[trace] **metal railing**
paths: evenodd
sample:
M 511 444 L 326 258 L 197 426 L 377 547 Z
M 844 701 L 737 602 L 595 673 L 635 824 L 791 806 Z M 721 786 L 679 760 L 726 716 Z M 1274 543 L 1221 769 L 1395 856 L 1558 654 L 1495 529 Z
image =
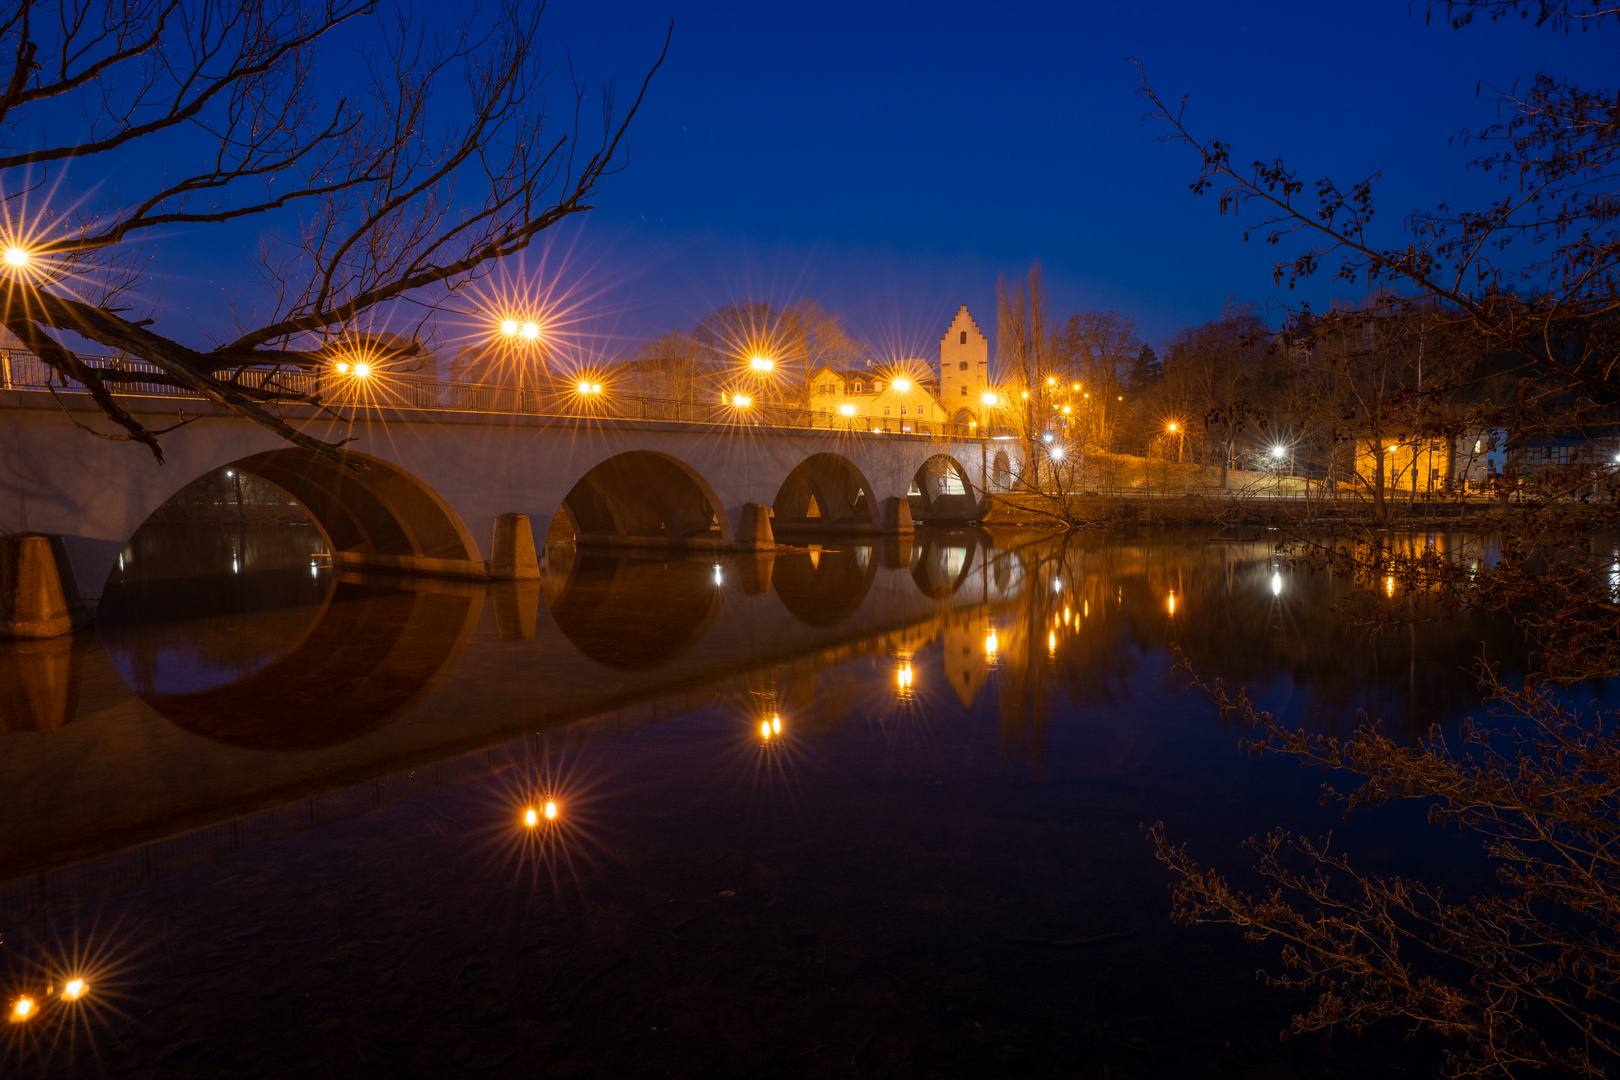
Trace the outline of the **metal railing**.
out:
M 847 416 L 782 405 L 756 403 L 744 406 L 715 402 L 670 400 L 615 393 L 611 389 L 590 393 L 564 389 L 438 381 L 385 372 L 366 377 L 282 368 L 247 368 L 236 373 L 233 382 L 240 387 L 311 399 L 327 409 L 343 411 L 368 408 L 547 417 L 666 422 L 751 427 L 824 430 L 957 440 L 988 438 L 997 433 L 964 425 L 888 417 Z M 0 390 L 86 394 L 83 384 L 69 380 L 35 356 L 20 351 L 0 350 Z M 152 396 L 202 400 L 196 392 L 161 381 L 107 381 L 114 396 Z M 98 368 L 126 374 L 164 376 L 161 367 L 128 357 L 86 356 Z

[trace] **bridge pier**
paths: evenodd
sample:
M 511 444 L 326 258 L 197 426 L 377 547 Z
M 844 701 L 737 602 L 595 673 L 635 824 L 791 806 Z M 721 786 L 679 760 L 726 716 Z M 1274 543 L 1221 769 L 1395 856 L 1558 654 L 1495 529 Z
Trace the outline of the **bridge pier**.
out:
M 91 619 L 81 600 L 62 538 L 38 533 L 24 533 L 0 537 L 0 638 L 38 639 L 59 637 L 89 624 Z

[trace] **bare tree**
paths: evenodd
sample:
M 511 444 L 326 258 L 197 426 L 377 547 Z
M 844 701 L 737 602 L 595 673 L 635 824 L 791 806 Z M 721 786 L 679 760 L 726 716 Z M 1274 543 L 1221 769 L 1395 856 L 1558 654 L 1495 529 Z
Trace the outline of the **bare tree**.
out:
M 584 83 L 570 81 L 563 129 L 547 131 L 549 62 L 539 48 L 540 7 L 512 0 L 444 26 L 425 24 L 411 7 L 386 17 L 368 0 L 135 0 L 115 5 L 86 0 L 18 0 L 0 23 L 0 56 L 9 57 L 0 104 L 6 139 L 0 158 L 9 275 L 0 322 L 64 379 L 82 383 L 125 438 L 145 444 L 162 461 L 158 436 L 120 406 L 110 389 L 132 375 L 79 358 L 74 339 L 157 366 L 139 379 L 188 389 L 316 452 L 335 456 L 337 447 L 301 433 L 267 407 L 279 401 L 319 402 L 282 384 L 277 372 L 320 367 L 322 346 L 360 334 L 395 308 L 426 314 L 560 221 L 589 209 L 605 178 L 626 164 L 626 132 L 669 45 L 669 38 L 627 108 L 619 108 L 610 82 L 594 115 Z M 231 339 L 194 347 L 152 328 L 164 307 L 135 293 L 136 278 L 158 237 L 247 218 L 264 223 L 259 272 L 271 301 L 239 313 Z M 136 155 L 163 162 L 162 176 L 142 189 L 104 183 Z M 356 73 L 338 86 L 317 74 L 340 64 Z

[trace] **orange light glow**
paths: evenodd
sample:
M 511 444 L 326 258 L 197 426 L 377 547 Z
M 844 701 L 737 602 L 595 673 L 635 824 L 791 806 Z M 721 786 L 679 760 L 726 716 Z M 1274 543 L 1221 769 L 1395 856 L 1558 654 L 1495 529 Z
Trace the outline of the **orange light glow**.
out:
M 1178 429 L 1177 423 L 1172 422 L 1168 424 L 1167 429 L 1170 433 L 1176 433 Z
M 526 340 L 533 341 L 538 339 L 540 332 L 538 324 L 531 322 L 526 322 L 521 326 L 520 335 Z
M 1176 605 L 1176 598 L 1173 590 L 1168 597 L 1168 611 L 1171 616 L 1175 615 Z
M 32 257 L 29 251 L 20 247 L 12 246 L 5 249 L 4 257 L 7 264 L 14 267 L 24 267 L 30 264 Z
M 902 377 L 893 380 L 891 385 L 893 389 L 901 393 L 906 393 L 910 391 L 912 387 L 911 381 L 907 378 Z
M 346 362 L 337 362 L 334 366 L 334 370 L 339 374 L 347 374 L 351 366 Z
M 363 363 L 356 363 L 353 367 L 353 373 L 357 378 L 364 379 L 369 378 L 372 373 L 372 369 L 370 365 L 362 362 Z
M 912 665 L 908 662 L 904 662 L 897 670 L 897 684 L 900 689 L 909 689 L 913 683 L 913 672 Z
M 996 394 L 990 392 L 986 392 L 981 397 L 981 402 L 988 406 L 993 406 L 997 404 L 999 400 Z
M 519 325 L 515 320 L 503 320 L 500 324 L 501 333 L 509 337 L 518 335 Z
M 538 815 L 535 809 L 531 807 L 527 809 L 524 815 L 524 821 L 526 825 L 532 828 L 538 824 Z
M 987 635 L 985 642 L 985 649 L 987 656 L 993 656 L 996 652 L 999 644 L 996 633 L 992 629 Z
M 771 737 L 772 730 L 770 721 L 761 721 L 761 738 L 767 740 Z
M 774 360 L 768 357 L 756 355 L 750 358 L 750 368 L 756 372 L 763 373 L 771 372 L 774 368 Z
M 1393 577 L 1390 576 L 1385 578 L 1385 588 L 1386 596 L 1392 597 L 1395 589 L 1395 582 Z
M 752 398 L 742 395 L 737 395 L 733 397 L 733 405 L 739 408 L 749 408 L 752 404 Z
M 86 994 L 89 988 L 87 983 L 82 979 L 76 978 L 67 982 L 62 993 L 62 999 L 70 1001 L 77 1000 Z
M 1055 653 L 1056 641 L 1055 632 L 1049 632 L 1048 645 L 1050 653 Z
M 32 998 L 24 996 L 17 999 L 13 1006 L 11 1015 L 14 1022 L 21 1022 L 30 1019 L 36 1011 L 36 1004 Z
M 839 410 L 841 415 L 848 416 L 854 416 L 856 413 L 856 407 L 851 404 L 841 405 Z
M 558 815 L 558 807 L 554 800 L 548 799 L 544 806 L 543 811 L 544 815 L 547 820 L 555 820 Z

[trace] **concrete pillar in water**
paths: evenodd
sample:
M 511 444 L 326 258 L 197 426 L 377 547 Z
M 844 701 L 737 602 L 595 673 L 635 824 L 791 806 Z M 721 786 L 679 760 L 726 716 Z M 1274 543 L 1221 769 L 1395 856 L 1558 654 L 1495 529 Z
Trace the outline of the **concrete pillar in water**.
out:
M 489 574 L 494 578 L 523 580 L 540 578 L 540 570 L 529 516 L 506 512 L 495 519 Z
M 90 616 L 80 599 L 63 543 L 59 537 L 35 533 L 25 533 L 0 537 L 0 638 L 52 638 L 90 624 Z
M 904 497 L 890 497 L 883 500 L 882 513 L 882 527 L 884 532 L 901 534 L 914 532 L 914 525 L 908 500 Z
M 774 536 L 770 520 L 770 508 L 759 504 L 747 503 L 740 508 L 735 536 L 736 547 L 745 550 L 775 549 Z

